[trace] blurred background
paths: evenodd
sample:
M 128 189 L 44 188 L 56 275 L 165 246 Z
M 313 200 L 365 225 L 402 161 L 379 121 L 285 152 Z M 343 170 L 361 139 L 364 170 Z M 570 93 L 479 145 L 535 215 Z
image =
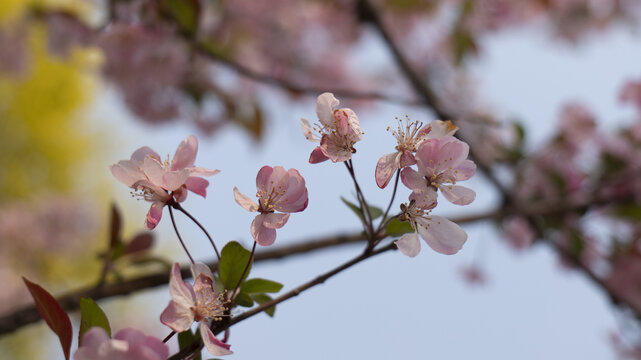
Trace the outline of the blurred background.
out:
M 251 248 L 250 214 L 233 202 L 232 187 L 252 195 L 257 171 L 264 165 L 297 168 L 306 179 L 310 197 L 308 210 L 292 215 L 273 246 L 286 246 L 339 235 L 358 235 L 361 223 L 339 198 L 355 199 L 352 182 L 342 164 L 308 164 L 314 145 L 306 141 L 299 126 L 301 116 L 316 122 L 315 99 L 327 90 L 358 114 L 364 134 L 353 159 L 357 177 L 370 204 L 386 207 L 392 188 L 378 189 L 373 176 L 377 160 L 397 145 L 386 127 L 396 128 L 396 117 L 428 122 L 446 116 L 461 128 L 459 135 L 470 144 L 480 172 L 464 185 L 477 191 L 476 201 L 463 209 L 442 201 L 434 213 L 459 221 L 468 234 L 468 241 L 457 255 L 443 256 L 426 247 L 415 259 L 394 252 L 375 257 L 278 306 L 274 319 L 262 314 L 232 327 L 229 341 L 235 354 L 227 358 L 337 359 L 512 358 L 641 359 L 639 323 L 641 312 L 641 202 L 641 53 L 639 25 L 641 3 L 631 0 L 442 0 L 438 1 L 274 0 L 259 2 L 244 0 L 3 0 L 0 4 L 0 188 L 0 325 L 17 310 L 32 303 L 20 276 L 39 283 L 56 295 L 96 286 L 102 278 L 109 285 L 156 273 L 168 273 L 166 264 L 189 262 L 176 239 L 167 214 L 152 234 L 154 241 L 115 260 L 104 279 L 104 254 L 108 247 L 112 203 L 121 212 L 123 240 L 128 241 L 144 233 L 144 218 L 150 204 L 131 198 L 130 190 L 110 176 L 109 167 L 144 145 L 171 157 L 181 140 L 194 133 L 200 142 L 196 165 L 222 171 L 210 179 L 207 200 L 191 193 L 183 206 L 208 228 L 219 246 L 234 239 Z M 289 290 L 361 253 L 363 244 L 350 244 L 255 264 L 251 275 L 279 281 Z M 161 339 L 171 331 L 157 320 L 170 298 L 165 286 L 98 300 L 116 330 L 132 326 Z M 6 359 L 63 359 L 56 336 L 40 321 L 0 335 L 0 350 Z M 201 261 L 215 258 L 205 237 L 187 218 L 177 213 L 177 223 L 190 250 Z M 411 192 L 400 184 L 393 211 Z M 73 313 L 74 329 L 78 329 L 79 314 Z

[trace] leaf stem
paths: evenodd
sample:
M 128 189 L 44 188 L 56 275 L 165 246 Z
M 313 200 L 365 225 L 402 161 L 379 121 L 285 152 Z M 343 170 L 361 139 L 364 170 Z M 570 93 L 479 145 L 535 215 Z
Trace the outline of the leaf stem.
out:
M 234 289 L 232 293 L 232 298 L 236 298 L 235 297 L 240 286 L 241 285 L 244 278 L 247 274 L 248 270 L 251 265 L 253 261 L 257 243 L 255 240 L 251 251 L 250 257 L 237 284 Z

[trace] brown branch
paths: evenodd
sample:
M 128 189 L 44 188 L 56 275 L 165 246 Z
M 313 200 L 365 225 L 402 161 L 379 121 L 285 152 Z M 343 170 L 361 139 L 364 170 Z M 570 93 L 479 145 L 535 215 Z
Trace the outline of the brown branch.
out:
M 160 271 L 155 273 L 117 283 L 107 284 L 97 287 L 89 287 L 70 292 L 57 298 L 64 311 L 78 310 L 81 297 L 88 297 L 96 300 L 117 296 L 126 295 L 141 290 L 166 285 L 169 279 L 167 271 Z M 350 234 L 330 237 L 303 243 L 280 247 L 259 252 L 255 256 L 255 262 L 284 258 L 293 255 L 304 254 L 317 250 L 361 242 L 365 243 L 365 237 L 361 234 Z M 0 335 L 9 333 L 23 326 L 39 321 L 41 317 L 35 306 L 27 306 L 0 318 Z M 189 267 L 182 267 L 182 273 L 185 278 L 191 276 Z M 217 269 L 217 261 L 209 264 L 212 269 Z

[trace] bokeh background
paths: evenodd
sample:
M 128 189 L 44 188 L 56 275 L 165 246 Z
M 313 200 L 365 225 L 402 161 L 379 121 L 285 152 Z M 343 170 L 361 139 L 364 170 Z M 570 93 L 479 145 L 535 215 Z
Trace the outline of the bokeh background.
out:
M 222 171 L 211 179 L 207 200 L 191 194 L 183 205 L 208 228 L 219 245 L 235 239 L 250 248 L 252 239 L 248 228 L 254 216 L 234 203 L 232 187 L 253 194 L 256 173 L 264 164 L 298 169 L 306 179 L 310 197 L 308 210 L 293 215 L 279 234 L 274 247 L 360 231 L 358 219 L 339 198 L 355 199 L 352 183 L 343 164 L 308 164 L 308 156 L 314 146 L 301 135 L 300 117 L 315 120 L 315 97 L 323 91 L 334 91 L 342 104 L 358 113 L 364 134 L 353 160 L 357 176 L 369 202 L 384 208 L 392 189 L 379 190 L 373 178 L 377 158 L 394 150 L 395 141 L 386 128 L 405 115 L 426 123 L 437 118 L 438 111 L 422 105 L 373 22 L 365 17 L 355 1 L 186 1 L 194 12 L 173 12 L 172 1 L 4 0 L 0 4 L 0 188 L 0 317 L 32 303 L 20 276 L 34 280 L 57 295 L 97 283 L 102 265 L 99 254 L 107 249 L 110 206 L 114 202 L 122 212 L 125 239 L 142 231 L 148 203 L 132 199 L 128 189 L 111 177 L 108 167 L 145 145 L 171 156 L 182 139 L 193 133 L 200 139 L 197 165 Z M 570 214 L 575 218 L 556 225 L 546 218 L 543 232 L 525 229 L 506 214 L 463 225 L 469 239 L 459 254 L 444 257 L 425 246 L 419 256 L 409 259 L 397 251 L 375 257 L 278 306 L 274 319 L 262 314 L 232 327 L 230 341 L 235 358 L 329 359 L 450 358 L 542 359 L 555 358 L 614 359 L 638 357 L 639 264 L 635 191 L 631 193 L 627 216 L 602 208 Z M 624 86 L 640 82 L 639 7 L 634 1 L 410 1 L 372 1 L 420 80 L 428 84 L 481 158 L 508 189 L 531 189 L 518 198 L 519 206 L 572 203 L 580 194 L 587 203 L 605 186 L 572 188 L 568 183 L 525 182 L 547 171 L 525 169 L 541 157 L 562 153 L 552 161 L 581 171 L 581 185 L 606 172 L 617 179 L 609 187 L 619 189 L 636 182 L 635 172 L 622 173 L 600 169 L 604 154 L 632 134 L 638 121 L 641 93 L 621 97 Z M 166 288 L 160 287 L 99 301 L 115 329 L 134 327 L 161 338 L 171 331 L 157 320 L 170 298 Z M 357 255 L 363 245 L 350 245 L 255 264 L 252 275 L 282 282 L 287 290 Z M 154 246 L 138 258 L 120 261 L 110 283 L 165 269 L 164 263 L 187 262 L 166 214 L 154 231 Z M 3 359 L 63 358 L 56 339 L 43 322 L 0 336 Z M 463 208 L 442 202 L 435 212 L 452 219 L 506 209 L 503 196 L 481 172 L 466 184 L 478 193 L 474 204 Z M 178 225 L 192 253 L 201 261 L 214 259 L 207 240 L 189 220 L 178 214 Z M 581 109 L 594 124 L 588 140 L 581 140 L 568 159 L 557 146 L 589 127 L 567 114 L 567 103 Z M 561 257 L 558 237 L 570 228 L 582 247 L 572 253 L 583 266 Z M 611 151 L 632 164 L 639 151 L 633 147 Z M 393 210 L 410 194 L 400 185 Z M 625 300 L 613 303 L 613 290 Z M 618 276 L 622 258 L 627 266 Z

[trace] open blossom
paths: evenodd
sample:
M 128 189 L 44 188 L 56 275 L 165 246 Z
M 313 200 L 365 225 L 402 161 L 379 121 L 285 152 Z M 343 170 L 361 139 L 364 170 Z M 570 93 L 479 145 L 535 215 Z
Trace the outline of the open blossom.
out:
M 166 360 L 169 356 L 169 348 L 159 339 L 152 336 L 147 336 L 137 330 L 129 328 L 118 331 L 111 340 L 104 329 L 100 327 L 93 327 L 84 334 L 82 340 L 82 344 L 74 354 L 74 360 L 112 360 L 116 359 L 123 360 Z
M 415 200 L 410 201 L 409 205 L 401 204 L 402 213 L 398 219 L 402 221 L 408 221 L 414 230 L 414 233 L 406 234 L 399 239 L 395 243 L 401 252 L 410 257 L 416 256 L 420 251 L 420 247 L 419 234 L 428 245 L 434 250 L 440 253 L 448 255 L 455 254 L 460 250 L 467 239 L 467 234 L 455 223 L 445 218 L 438 216 L 430 215 L 430 211 L 436 206 L 436 192 L 430 193 L 431 200 L 431 204 L 428 208 L 420 207 Z
M 169 288 L 172 299 L 161 315 L 160 320 L 174 331 L 181 332 L 189 330 L 194 321 L 199 323 L 200 335 L 207 349 L 212 355 L 217 356 L 232 354 L 229 345 L 219 340 L 209 328 L 209 324 L 220 319 L 227 311 L 226 302 L 222 294 L 218 293 L 214 284 L 213 275 L 208 266 L 202 263 L 193 264 L 191 269 L 194 280 L 193 286 L 182 279 L 179 263 L 174 263 L 170 277 Z
M 352 155 L 356 151 L 353 146 L 356 142 L 361 140 L 362 134 L 358 118 L 352 109 L 347 108 L 335 109 L 339 102 L 332 93 L 323 93 L 317 98 L 316 111 L 320 124 L 314 128 L 321 136 L 319 139 L 314 136 L 312 127 L 307 119 L 301 119 L 302 127 L 305 136 L 309 141 L 316 142 L 320 142 L 320 146 L 316 147 L 311 154 L 309 161 L 311 163 L 318 163 L 330 159 L 335 163 L 350 160 Z
M 259 212 L 251 224 L 251 232 L 254 239 L 260 245 L 267 246 L 274 243 L 276 236 L 276 230 L 284 226 L 289 217 L 289 213 L 300 212 L 308 206 L 308 194 L 304 179 L 297 170 L 293 169 L 286 170 L 280 166 L 273 167 L 265 166 L 259 170 L 256 180 L 258 203 L 256 203 L 242 193 L 234 186 L 234 193 L 235 201 L 242 207 L 251 212 Z M 283 213 L 274 212 L 279 211 Z
M 457 131 L 458 127 L 452 124 L 451 121 L 444 121 L 436 120 L 427 125 L 422 128 L 422 122 L 416 121 L 410 123 L 408 119 L 404 125 L 399 119 L 399 127 L 391 133 L 397 140 L 396 152 L 385 155 L 379 159 L 375 172 L 376 183 L 381 188 L 386 187 L 396 170 L 401 169 L 416 164 L 416 160 L 414 154 L 417 150 L 419 146 L 424 140 L 432 138 L 439 138 L 452 135 Z
M 153 203 L 146 217 L 146 227 L 153 230 L 162 218 L 162 208 L 172 199 L 178 202 L 182 202 L 187 198 L 187 189 L 206 198 L 206 189 L 210 182 L 200 176 L 211 176 L 217 174 L 220 170 L 211 170 L 194 166 L 198 145 L 196 137 L 192 135 L 186 138 L 179 146 L 172 160 L 162 161 L 160 156 L 153 150 L 148 147 L 141 147 L 133 153 L 130 160 L 123 160 L 111 166 L 110 170 L 116 179 L 135 190 L 135 195 Z
M 413 191 L 409 198 L 418 201 L 419 206 L 425 208 L 430 205 L 431 198 L 437 189 L 451 202 L 458 205 L 467 205 L 475 199 L 475 192 L 468 188 L 456 185 L 456 181 L 468 180 L 476 171 L 476 165 L 470 160 L 466 159 L 469 152 L 469 145 L 451 136 L 439 138 L 427 139 L 420 144 L 416 157 L 418 171 L 408 167 L 402 171 L 401 176 L 403 183 Z

